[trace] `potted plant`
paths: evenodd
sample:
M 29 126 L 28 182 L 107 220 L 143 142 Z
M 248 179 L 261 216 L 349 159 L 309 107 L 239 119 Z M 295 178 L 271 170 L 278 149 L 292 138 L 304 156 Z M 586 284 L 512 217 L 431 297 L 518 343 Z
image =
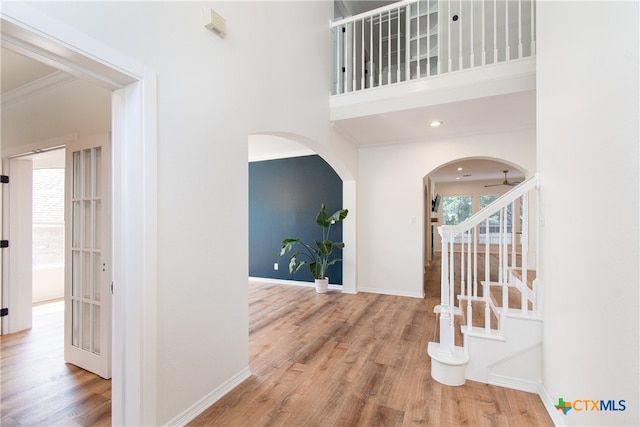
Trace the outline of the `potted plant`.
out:
M 319 212 L 316 218 L 316 222 L 322 229 L 322 241 L 315 240 L 315 244 L 307 244 L 296 238 L 287 238 L 282 241 L 282 245 L 279 256 L 281 257 L 288 253 L 298 244 L 304 248 L 304 251 L 294 253 L 290 256 L 289 263 L 289 273 L 292 274 L 296 272 L 304 265 L 308 265 L 311 273 L 315 280 L 317 293 L 326 293 L 328 289 L 328 279 L 326 275 L 328 267 L 342 260 L 341 258 L 331 258 L 334 247 L 340 249 L 344 248 L 344 242 L 333 242 L 329 238 L 332 225 L 345 219 L 348 213 L 348 209 L 341 209 L 329 216 L 323 203 Z

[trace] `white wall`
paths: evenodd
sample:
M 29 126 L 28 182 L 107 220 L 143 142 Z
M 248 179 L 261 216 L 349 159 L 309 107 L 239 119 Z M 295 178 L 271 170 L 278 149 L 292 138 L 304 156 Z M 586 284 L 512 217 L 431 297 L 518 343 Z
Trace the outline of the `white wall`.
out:
M 247 231 L 247 138 L 248 134 L 274 132 L 301 135 L 313 141 L 324 151 L 323 156 L 338 159 L 340 172 L 357 176 L 357 156 L 355 150 L 328 127 L 328 98 L 331 72 L 325 61 L 331 54 L 331 34 L 326 27 L 333 12 L 333 2 L 123 2 L 51 3 L 35 3 L 39 9 L 157 72 L 158 96 L 158 320 L 157 424 L 164 424 L 184 415 L 202 398 L 206 398 L 248 367 Z M 212 7 L 227 20 L 227 36 L 223 40 L 202 27 L 201 7 L 204 3 Z
M 36 268 L 32 270 L 33 293 L 32 298 L 33 303 L 56 299 L 62 299 L 64 296 L 64 266 L 55 266 L 53 267 L 48 267 Z
M 544 293 L 543 387 L 548 404 L 556 404 L 559 398 L 569 401 L 583 399 L 626 400 L 626 411 L 571 411 L 565 416 L 550 408 L 560 422 L 569 425 L 639 425 L 639 291 L 639 131 L 639 2 L 545 2 L 538 2 L 537 140 L 541 209 L 539 281 Z
M 361 148 L 360 153 L 358 207 L 360 213 L 358 220 L 358 290 L 422 297 L 423 277 L 423 235 L 424 231 L 423 178 L 438 167 L 454 160 L 474 157 L 499 159 L 521 166 L 525 173 L 535 172 L 535 130 L 524 130 L 448 139 L 421 143 L 410 143 Z

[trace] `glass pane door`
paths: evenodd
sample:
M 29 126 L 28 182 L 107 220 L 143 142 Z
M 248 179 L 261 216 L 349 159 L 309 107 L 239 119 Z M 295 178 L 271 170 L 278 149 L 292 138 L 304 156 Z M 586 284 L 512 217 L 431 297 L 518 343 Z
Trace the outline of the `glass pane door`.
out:
M 84 147 L 68 147 L 67 168 L 68 172 L 68 205 L 67 227 L 70 236 L 67 240 L 67 258 L 66 315 L 65 360 L 106 378 L 110 378 L 110 342 L 111 278 L 108 264 L 110 235 L 108 204 L 109 189 L 108 168 L 108 144 L 97 145 L 84 143 Z

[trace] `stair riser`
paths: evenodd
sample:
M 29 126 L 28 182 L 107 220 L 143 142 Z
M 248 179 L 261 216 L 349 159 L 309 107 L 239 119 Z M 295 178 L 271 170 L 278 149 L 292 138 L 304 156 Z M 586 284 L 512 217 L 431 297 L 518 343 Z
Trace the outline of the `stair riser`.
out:
M 532 319 L 503 316 L 503 340 L 491 339 L 469 334 L 465 335 L 465 345 L 470 358 L 465 373 L 467 379 L 486 383 L 490 383 L 492 377 L 501 377 L 505 381 L 513 384 L 515 388 L 519 389 L 538 382 L 542 378 L 538 368 L 541 364 L 542 322 L 538 319 Z

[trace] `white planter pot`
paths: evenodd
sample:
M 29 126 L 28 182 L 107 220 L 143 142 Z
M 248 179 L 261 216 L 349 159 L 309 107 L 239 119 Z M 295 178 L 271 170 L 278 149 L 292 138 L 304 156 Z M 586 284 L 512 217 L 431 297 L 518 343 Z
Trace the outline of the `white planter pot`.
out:
M 328 291 L 328 278 L 323 278 L 325 279 L 315 279 L 316 292 L 319 293 L 327 293 Z

